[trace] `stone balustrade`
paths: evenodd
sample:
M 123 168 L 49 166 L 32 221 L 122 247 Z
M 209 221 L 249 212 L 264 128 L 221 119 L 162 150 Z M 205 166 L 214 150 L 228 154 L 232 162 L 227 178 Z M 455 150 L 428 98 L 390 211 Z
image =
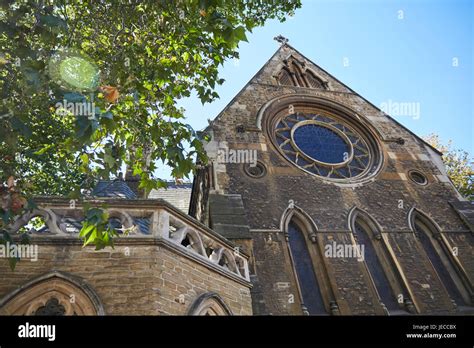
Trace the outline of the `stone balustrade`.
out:
M 196 220 L 161 199 L 145 200 L 127 200 L 112 198 L 91 199 L 86 201 L 77 201 L 60 198 L 45 197 L 36 199 L 37 208 L 17 219 L 10 229 L 11 232 L 16 232 L 22 228 L 27 228 L 29 233 L 34 240 L 39 240 L 47 238 L 72 239 L 78 240 L 83 218 L 83 204 L 87 202 L 93 207 L 101 208 L 108 211 L 110 224 L 120 233 L 116 240 L 124 243 L 139 239 L 147 240 L 152 239 L 160 241 L 192 257 L 197 258 L 206 264 L 218 267 L 221 271 L 228 272 L 249 282 L 248 256 L 232 243 Z M 37 229 L 32 228 L 29 223 L 34 217 L 40 217 L 44 222 L 44 226 Z

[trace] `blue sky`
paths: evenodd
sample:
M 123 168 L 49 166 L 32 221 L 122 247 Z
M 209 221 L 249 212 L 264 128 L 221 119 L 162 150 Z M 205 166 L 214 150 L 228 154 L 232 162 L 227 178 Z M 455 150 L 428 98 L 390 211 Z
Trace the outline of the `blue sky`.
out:
M 203 106 L 195 97 L 181 102 L 186 109 L 187 122 L 197 129 L 203 129 L 207 124 L 207 118 L 213 119 L 272 55 L 279 46 L 272 38 L 280 33 L 290 39 L 289 43 L 311 60 L 377 106 L 385 102 L 415 102 L 420 106 L 420 117 L 408 116 L 393 116 L 400 122 L 418 135 L 438 133 L 444 142 L 452 138 L 454 146 L 474 154 L 473 87 L 474 82 L 473 59 L 473 30 L 474 14 L 472 1 L 466 0 L 414 0 L 402 1 L 380 0 L 304 0 L 302 8 L 296 11 L 295 16 L 283 23 L 272 21 L 248 35 L 248 42 L 240 45 L 240 58 L 238 62 L 230 60 L 221 68 L 221 76 L 227 81 L 217 89 L 221 98 L 217 101 Z M 344 66 L 345 59 L 349 66 Z

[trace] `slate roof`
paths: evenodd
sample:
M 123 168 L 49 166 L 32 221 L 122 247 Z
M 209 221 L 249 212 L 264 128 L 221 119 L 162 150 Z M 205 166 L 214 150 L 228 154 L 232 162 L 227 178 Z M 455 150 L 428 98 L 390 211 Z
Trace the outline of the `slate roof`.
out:
M 188 213 L 192 187 L 192 183 L 177 184 L 169 181 L 167 189 L 152 190 L 148 198 L 152 199 L 160 198 L 165 200 L 187 214 Z M 92 192 L 92 196 L 99 197 L 108 197 L 128 199 L 137 199 L 137 196 L 127 184 L 125 180 L 116 180 L 112 181 L 104 180 L 100 180 Z M 58 222 L 62 230 L 68 233 L 78 233 L 82 227 L 82 219 L 67 217 L 61 217 Z M 146 234 L 150 234 L 150 218 L 133 218 L 134 223 L 139 229 L 138 233 Z M 119 219 L 112 217 L 109 221 L 110 225 L 120 233 L 122 232 L 122 225 Z M 50 233 L 49 229 L 46 225 L 35 231 L 37 233 Z
M 177 184 L 174 182 L 169 182 L 167 188 L 161 188 L 157 190 L 153 189 L 149 194 L 148 198 L 153 199 L 162 199 L 166 201 L 182 211 L 186 214 L 188 214 L 191 196 L 192 188 L 192 183 Z
M 174 182 L 167 182 L 168 188 L 153 189 L 147 197 L 151 199 L 163 199 L 185 213 L 188 214 L 189 207 L 192 189 L 192 183 L 188 183 L 178 184 Z M 130 199 L 136 199 L 138 198 L 136 194 L 128 185 L 126 181 L 122 180 L 116 180 L 112 181 L 104 180 L 100 180 L 97 184 L 92 193 L 92 196 L 99 197 L 108 197 Z
M 118 198 L 135 199 L 138 197 L 130 188 L 125 181 L 121 180 L 116 180 L 112 181 L 106 180 L 100 180 L 97 184 L 92 193 L 93 196 L 100 197 L 111 197 Z

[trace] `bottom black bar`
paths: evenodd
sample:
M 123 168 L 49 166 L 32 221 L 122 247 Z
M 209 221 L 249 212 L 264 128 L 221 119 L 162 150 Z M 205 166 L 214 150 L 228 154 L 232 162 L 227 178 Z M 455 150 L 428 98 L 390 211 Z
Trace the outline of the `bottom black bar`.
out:
M 293 346 L 304 344 L 352 344 L 403 345 L 407 344 L 426 345 L 473 346 L 474 317 L 456 316 L 359 317 L 225 317 L 154 317 L 109 316 L 105 317 L 0 317 L 0 348 L 6 348 L 15 346 L 40 345 L 92 345 L 125 344 L 133 347 L 150 344 L 156 346 L 185 344 L 190 345 L 240 344 L 244 346 L 250 343 L 261 345 L 279 343 Z

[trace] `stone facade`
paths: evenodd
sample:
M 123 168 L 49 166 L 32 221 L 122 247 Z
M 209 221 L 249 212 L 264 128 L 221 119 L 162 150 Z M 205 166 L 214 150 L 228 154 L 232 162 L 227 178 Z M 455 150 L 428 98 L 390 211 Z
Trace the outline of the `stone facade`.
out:
M 72 206 L 68 200 L 60 198 L 38 198 L 38 209 L 18 220 L 12 228 L 15 232 L 36 216 L 42 216 L 47 226 L 39 231 L 30 231 L 33 245 L 39 246 L 37 261 L 21 260 L 12 272 L 6 263 L 0 263 L 0 314 L 6 314 L 161 315 L 207 314 L 220 315 L 300 315 L 304 314 L 345 315 L 473 314 L 474 268 L 473 245 L 474 207 L 458 194 L 446 174 L 439 152 L 287 44 L 283 45 L 204 131 L 213 137 L 207 148 L 210 164 L 198 168 L 192 187 L 188 214 L 161 199 L 143 198 L 135 182 L 117 181 L 100 184 L 95 196 L 85 201 L 98 207 L 106 204 L 114 227 L 133 231 L 117 239 L 115 248 L 98 251 L 81 246 L 78 236 L 82 218 L 82 202 Z M 315 175 L 288 159 L 275 138 L 275 120 L 287 111 L 296 117 L 314 112 L 332 113 L 370 139 L 370 165 L 364 175 L 338 180 L 323 175 Z M 342 256 L 327 254 L 330 245 L 346 247 Z M 240 155 L 257 154 L 258 162 L 241 163 Z M 357 246 L 366 248 L 364 253 L 355 257 L 346 253 Z M 347 140 L 350 128 L 331 128 Z M 220 159 L 219 149 L 237 156 Z M 177 198 L 170 190 L 166 196 Z
M 0 286 L 0 295 L 8 294 L 29 281 L 53 270 L 77 276 L 85 280 L 95 291 L 103 304 L 105 314 L 110 315 L 183 315 L 187 314 L 194 300 L 203 294 L 211 292 L 218 294 L 229 307 L 233 314 L 251 314 L 250 294 L 247 286 L 235 281 L 230 280 L 220 274 L 179 255 L 165 247 L 148 242 L 143 245 L 123 244 L 117 245 L 114 250 L 96 251 L 91 247 L 84 248 L 78 243 L 52 245 L 50 240 L 43 244 L 39 244 L 39 259 L 36 263 L 26 260 L 19 262 L 14 272 L 11 271 L 8 264 L 4 262 L 0 265 L 0 271 L 3 276 L 8 275 L 8 282 L 3 282 Z
M 473 252 L 474 239 L 472 232 L 450 203 L 463 200 L 452 185 L 441 162 L 441 154 L 400 124 L 309 60 L 285 43 L 266 64 L 213 121 L 206 130 L 212 137 L 212 141 L 229 149 L 257 150 L 259 162 L 266 172 L 262 177 L 248 176 L 243 163 L 220 163 L 216 157 L 212 158 L 209 175 L 215 179 L 207 182 L 210 193 L 208 200 L 191 199 L 193 205 L 208 214 L 197 218 L 208 222 L 213 229 L 214 218 L 219 222 L 228 205 L 215 203 L 215 196 L 230 197 L 240 196 L 247 222 L 240 221 L 227 236 L 225 229 L 219 232 L 244 246 L 244 240 L 251 240 L 251 271 L 254 314 L 301 314 L 305 312 L 300 303 L 300 291 L 289 250 L 286 214 L 300 213 L 300 225 L 309 224 L 305 231 L 309 252 L 315 255 L 314 267 L 324 298 L 325 312 L 329 314 L 385 314 L 386 310 L 380 300 L 365 263 L 350 259 L 320 257 L 329 243 L 353 244 L 353 221 L 358 210 L 373 226 L 378 235 L 375 249 L 389 280 L 394 296 L 401 298 L 400 311 L 407 313 L 454 313 L 458 311 L 447 291 L 448 283 L 444 285 L 414 232 L 415 217 L 427 219 L 432 226 L 433 242 L 443 255 L 443 262 L 451 262 L 458 284 L 462 288 L 465 303 L 457 306 L 472 308 L 474 275 Z M 264 126 L 272 116 L 290 105 L 296 113 L 311 109 L 313 101 L 315 105 L 331 105 L 344 111 L 351 120 L 369 129 L 379 146 L 380 168 L 374 175 L 362 182 L 329 182 L 306 172 L 289 161 L 277 150 L 270 131 Z M 279 81 L 279 72 L 291 65 L 290 60 L 294 60 L 321 81 L 322 88 L 282 85 Z M 423 173 L 429 184 L 421 186 L 409 179 L 412 170 Z M 225 212 L 228 221 L 236 220 Z M 292 100 L 285 105 L 285 99 Z
M 68 207 L 68 200 L 50 199 L 40 202 L 40 208 L 30 216 L 26 216 L 24 221 L 28 221 L 33 216 L 42 216 L 47 223 L 47 230 L 32 233 L 31 244 L 38 247 L 37 260 L 21 259 L 13 272 L 6 261 L 0 264 L 0 311 L 4 314 L 33 314 L 39 305 L 43 305 L 54 296 L 69 314 L 150 315 L 222 314 L 252 315 L 247 257 L 244 253 L 235 254 L 235 246 L 163 200 L 114 199 L 106 200 L 112 217 L 121 217 L 125 227 L 129 218 L 136 223 L 138 216 L 143 220 L 149 217 L 148 228 L 117 239 L 115 247 L 97 251 L 92 247 L 83 247 L 77 233 L 65 227 L 65 221 L 80 214 L 78 210 Z M 82 305 L 75 299 L 84 298 Z

